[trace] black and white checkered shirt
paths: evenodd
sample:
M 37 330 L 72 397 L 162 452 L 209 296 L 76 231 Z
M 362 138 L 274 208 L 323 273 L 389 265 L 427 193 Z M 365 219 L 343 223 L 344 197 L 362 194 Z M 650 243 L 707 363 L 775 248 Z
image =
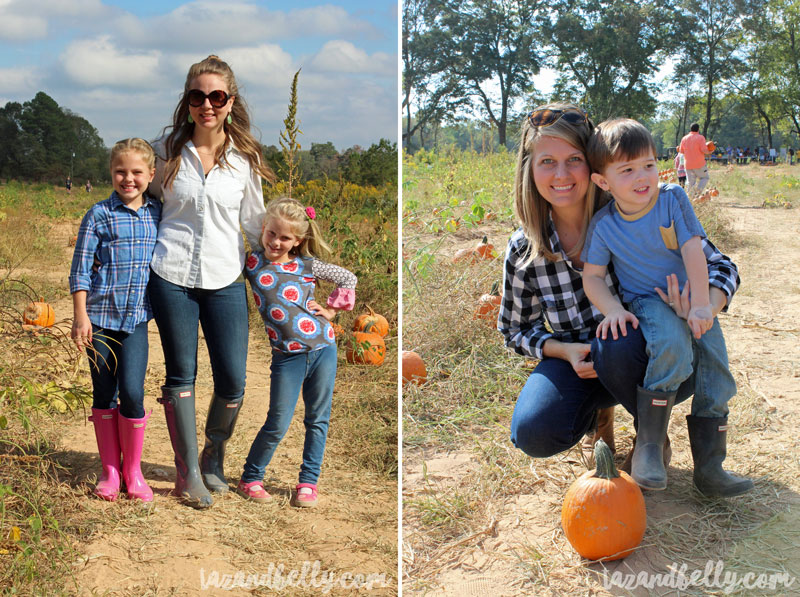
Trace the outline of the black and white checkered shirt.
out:
M 498 321 L 498 329 L 503 334 L 507 347 L 522 355 L 541 359 L 543 346 L 546 340 L 551 337 L 563 342 L 588 342 L 594 337 L 597 325 L 603 320 L 603 314 L 592 305 L 584 292 L 580 270 L 575 269 L 561 247 L 551 218 L 547 223 L 552 252 L 562 257 L 553 263 L 537 256 L 526 268 L 521 267 L 526 257 L 528 242 L 520 228 L 509 239 L 505 260 L 503 296 Z M 707 239 L 703 237 L 702 241 L 709 271 L 709 283 L 723 291 L 730 301 L 740 282 L 736 265 Z M 617 280 L 613 272 L 613 266 L 609 264 L 606 280 L 613 295 L 618 297 Z

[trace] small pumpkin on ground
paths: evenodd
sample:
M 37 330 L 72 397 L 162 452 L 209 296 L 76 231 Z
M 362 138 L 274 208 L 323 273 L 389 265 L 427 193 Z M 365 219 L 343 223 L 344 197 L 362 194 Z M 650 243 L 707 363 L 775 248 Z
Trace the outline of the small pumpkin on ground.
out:
M 362 364 L 378 366 L 384 362 L 386 349 L 384 341 L 381 335 L 372 332 L 372 325 L 368 324 L 367 328 L 363 331 L 354 332 L 351 340 L 348 344 L 346 352 L 346 359 L 348 363 L 355 364 Z
M 484 294 L 479 298 L 473 318 L 486 320 L 491 326 L 496 322 L 502 298 L 499 292 L 499 282 L 494 282 L 489 294 Z
M 39 301 L 31 302 L 26 308 L 23 313 L 23 323 L 29 325 L 34 325 L 42 327 L 50 327 L 54 325 L 55 321 L 55 317 L 53 307 L 44 300 L 41 296 Z
M 389 325 L 387 319 L 382 315 L 377 313 L 367 304 L 368 313 L 360 314 L 355 320 L 353 324 L 353 331 L 359 332 L 366 331 L 367 326 L 372 326 L 370 331 L 384 337 L 389 333 Z
M 454 261 L 469 260 L 473 263 L 483 259 L 494 259 L 494 246 L 488 242 L 488 237 L 484 236 L 480 244 L 474 247 L 464 248 L 457 251 L 454 256 Z
M 569 542 L 580 555 L 587 559 L 609 561 L 623 558 L 631 554 L 640 543 L 644 535 L 647 521 L 644 498 L 638 485 L 626 472 L 617 472 L 609 446 L 600 438 L 594 448 L 596 470 L 586 472 L 573 482 L 566 494 L 562 507 L 562 527 Z
M 411 351 L 402 351 L 401 360 L 402 382 L 404 386 L 409 383 L 413 383 L 420 385 L 426 382 L 427 378 L 427 368 L 422 358 L 418 353 Z

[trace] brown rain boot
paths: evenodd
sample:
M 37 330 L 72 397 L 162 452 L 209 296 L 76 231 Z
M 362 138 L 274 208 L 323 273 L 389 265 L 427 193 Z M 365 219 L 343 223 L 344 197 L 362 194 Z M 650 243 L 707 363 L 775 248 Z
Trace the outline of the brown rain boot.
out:
M 594 445 L 598 439 L 603 439 L 610 449 L 613 455 L 616 451 L 614 437 L 614 406 L 597 410 L 596 421 L 596 425 L 594 431 L 589 431 L 581 441 L 581 451 L 590 469 L 594 465 Z

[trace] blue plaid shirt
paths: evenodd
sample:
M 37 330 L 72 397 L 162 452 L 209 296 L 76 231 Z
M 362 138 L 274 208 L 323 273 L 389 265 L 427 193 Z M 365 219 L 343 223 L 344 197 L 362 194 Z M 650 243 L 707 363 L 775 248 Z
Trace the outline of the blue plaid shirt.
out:
M 152 313 L 146 292 L 149 279 L 150 263 L 155 245 L 162 207 L 161 202 L 145 195 L 144 204 L 138 211 L 134 211 L 124 205 L 114 191 L 110 197 L 93 205 L 82 220 L 78 234 L 69 277 L 70 293 L 87 290 L 87 313 L 92 324 L 105 329 L 132 332 L 139 323 L 152 319 Z

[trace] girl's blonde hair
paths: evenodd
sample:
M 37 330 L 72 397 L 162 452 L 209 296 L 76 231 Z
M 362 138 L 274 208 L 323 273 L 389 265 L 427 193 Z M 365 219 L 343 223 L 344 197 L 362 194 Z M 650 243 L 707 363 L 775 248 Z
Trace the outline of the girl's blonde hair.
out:
M 155 154 L 153 148 L 146 140 L 139 138 L 130 138 L 117 141 L 112 148 L 110 154 L 110 165 L 113 165 L 114 161 L 122 154 L 130 152 L 135 152 L 140 155 L 151 170 L 155 167 Z
M 291 225 L 293 232 L 302 242 L 290 252 L 306 257 L 326 255 L 331 253 L 331 248 L 322 237 L 320 229 L 315 220 L 310 218 L 307 212 L 307 208 L 298 201 L 291 198 L 276 198 L 267 203 L 264 221 L 274 217 L 284 220 Z
M 192 82 L 202 74 L 212 74 L 220 76 L 227 86 L 229 95 L 235 97 L 232 107 L 230 125 L 227 120 L 223 123 L 226 139 L 215 156 L 215 164 L 222 167 L 224 155 L 232 141 L 237 150 L 245 155 L 252 169 L 269 182 L 274 182 L 275 176 L 271 169 L 261 161 L 261 146 L 250 131 L 250 118 L 246 102 L 240 94 L 233 71 L 228 64 L 215 55 L 210 55 L 205 59 L 191 66 L 186 77 L 183 94 L 174 112 L 171 131 L 165 141 L 166 163 L 163 180 L 165 186 L 170 187 L 180 167 L 182 149 L 192 137 L 195 125 L 188 122 L 189 111 L 188 96 Z
M 527 116 L 522 123 L 520 143 L 516 165 L 514 187 L 514 209 L 528 243 L 528 251 L 522 267 L 529 265 L 537 257 L 542 257 L 551 262 L 559 260 L 560 256 L 552 253 L 548 231 L 548 222 L 550 205 L 537 189 L 534 178 L 532 158 L 536 144 L 540 138 L 547 136 L 561 139 L 578 149 L 586 155 L 587 144 L 594 127 L 588 116 L 585 123 L 573 124 L 562 118 L 546 126 L 534 126 Z M 590 179 L 586 197 L 583 227 L 579 242 L 568 254 L 569 258 L 579 255 L 584 243 L 587 229 L 593 213 L 608 199 L 602 194 L 598 193 L 595 185 Z M 567 103 L 552 103 L 535 108 L 533 112 L 544 109 L 557 110 L 581 110 L 578 106 Z

